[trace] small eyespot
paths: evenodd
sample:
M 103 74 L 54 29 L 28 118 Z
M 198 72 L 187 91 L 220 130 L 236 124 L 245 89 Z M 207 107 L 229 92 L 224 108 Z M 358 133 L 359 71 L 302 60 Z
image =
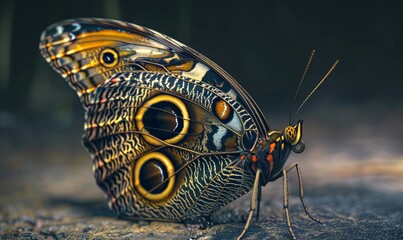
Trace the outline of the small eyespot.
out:
M 217 98 L 213 103 L 213 107 L 212 105 L 214 115 L 221 121 L 224 123 L 230 122 L 229 121 L 233 118 L 231 118 L 233 111 L 230 105 L 225 101 L 223 99 Z
M 116 50 L 115 50 L 111 48 L 106 48 L 102 50 L 99 56 L 99 60 L 102 65 L 109 68 L 113 67 L 117 65 L 119 61 L 119 56 Z
M 224 100 L 220 100 L 215 103 L 215 109 L 214 107 L 215 113 L 220 120 L 225 121 L 229 116 L 231 112 L 231 108 L 228 103 L 227 104 Z

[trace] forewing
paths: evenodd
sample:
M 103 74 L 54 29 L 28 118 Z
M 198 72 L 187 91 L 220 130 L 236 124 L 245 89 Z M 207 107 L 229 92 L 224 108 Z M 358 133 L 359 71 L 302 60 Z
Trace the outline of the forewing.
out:
M 215 87 L 224 93 L 230 95 L 245 107 L 254 121 L 261 136 L 266 137 L 269 127 L 261 111 L 246 91 L 226 72 L 216 64 L 201 54 L 189 47 L 175 40 L 153 30 L 133 24 L 113 20 L 99 19 L 75 19 L 65 21 L 52 25 L 42 34 L 40 46 L 41 52 L 54 69 L 61 74 L 76 91 L 86 105 L 86 94 L 92 92 L 98 86 L 102 84 L 115 73 L 122 72 L 140 71 L 163 72 L 188 77 Z M 102 63 L 103 51 L 108 47 L 116 51 L 119 59 L 115 66 L 107 66 Z

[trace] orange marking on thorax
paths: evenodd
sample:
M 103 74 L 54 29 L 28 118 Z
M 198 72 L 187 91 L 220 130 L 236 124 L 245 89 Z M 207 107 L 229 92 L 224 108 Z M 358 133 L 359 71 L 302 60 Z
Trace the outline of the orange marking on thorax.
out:
M 257 155 L 253 155 L 252 157 L 252 161 L 256 163 L 258 160 L 259 159 L 255 156 Z
M 270 162 L 268 163 L 272 163 L 273 161 L 273 157 L 270 153 L 269 156 L 268 154 L 266 160 Z
M 273 158 L 272 154 L 268 154 L 266 158 L 266 159 L 269 163 L 270 167 L 270 173 L 269 173 L 270 175 L 273 169 L 273 164 L 274 166 L 273 162 Z
M 275 143 L 271 143 L 270 146 L 269 152 L 270 154 L 274 151 L 276 144 Z

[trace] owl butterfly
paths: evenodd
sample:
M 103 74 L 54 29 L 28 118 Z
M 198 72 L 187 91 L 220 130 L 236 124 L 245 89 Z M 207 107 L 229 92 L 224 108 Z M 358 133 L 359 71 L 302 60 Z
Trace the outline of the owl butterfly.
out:
M 212 225 L 211 215 L 227 204 L 252 190 L 251 208 L 244 230 L 239 237 L 244 235 L 252 220 L 254 213 L 258 215 L 262 186 L 283 176 L 284 180 L 284 208 L 288 227 L 293 237 L 288 207 L 287 172 L 296 167 L 299 178 L 301 200 L 306 212 L 311 219 L 320 222 L 310 215 L 304 203 L 300 170 L 297 163 L 283 167 L 291 151 L 299 153 L 305 149 L 302 139 L 302 121 L 291 123 L 283 130 L 271 130 L 259 108 L 247 92 L 231 76 L 209 59 L 178 41 L 150 29 L 129 23 L 104 19 L 74 19 L 60 22 L 47 28 L 41 36 L 40 49 L 42 55 L 58 73 L 62 75 L 79 96 L 85 110 L 85 119 L 83 141 L 93 160 L 93 169 L 97 184 L 105 192 L 109 206 L 119 218 L 132 219 L 176 221 L 208 227 Z

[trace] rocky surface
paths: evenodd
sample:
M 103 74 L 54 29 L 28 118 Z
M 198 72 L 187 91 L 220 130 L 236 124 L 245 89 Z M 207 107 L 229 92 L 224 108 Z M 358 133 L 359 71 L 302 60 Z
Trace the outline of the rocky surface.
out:
M 92 176 L 91 165 L 88 155 L 81 147 L 78 140 L 69 148 L 59 143 L 43 148 L 34 145 L 26 148 L 22 152 L 9 146 L 0 149 L 3 155 L 0 164 L 1 197 L 0 202 L 0 239 L 195 239 L 234 239 L 242 231 L 249 207 L 250 193 L 227 206 L 214 216 L 215 226 L 206 230 L 190 228 L 179 223 L 157 222 L 137 222 L 121 220 L 114 218 L 108 208 L 101 192 L 97 187 Z M 403 239 L 403 216 L 402 161 L 398 158 L 390 160 L 390 164 L 369 160 L 341 161 L 341 157 L 334 154 L 328 156 L 326 166 L 316 159 L 324 153 L 308 152 L 300 161 L 303 171 L 306 201 L 312 213 L 323 221 L 323 225 L 314 222 L 305 216 L 297 194 L 297 185 L 295 172 L 290 174 L 290 209 L 293 226 L 297 238 L 306 239 Z M 253 222 L 244 239 L 291 239 L 285 223 L 282 208 L 282 179 L 264 187 L 260 221 Z
M 216 225 L 207 230 L 193 229 L 178 223 L 154 222 L 134 222 L 115 219 L 108 210 L 102 198 L 84 199 L 73 195 L 69 197 L 46 196 L 41 194 L 34 194 L 28 197 L 36 202 L 31 205 L 27 199 L 2 205 L 0 223 L 0 235 L 2 239 L 134 239 L 188 239 L 192 238 L 209 239 L 235 239 L 242 229 L 249 199 L 247 196 L 229 205 L 215 216 Z M 323 225 L 318 224 L 305 217 L 299 203 L 299 199 L 295 196 L 291 198 L 291 209 L 294 232 L 300 239 L 403 239 L 403 194 L 399 193 L 383 194 L 366 189 L 343 186 L 330 186 L 309 191 L 310 196 L 307 200 L 314 215 L 319 217 L 324 221 Z M 253 223 L 246 235 L 246 239 L 284 239 L 290 237 L 284 221 L 281 209 L 281 198 L 277 197 L 271 199 L 264 197 L 261 220 L 257 223 Z M 264 196 L 271 194 L 266 192 Z

